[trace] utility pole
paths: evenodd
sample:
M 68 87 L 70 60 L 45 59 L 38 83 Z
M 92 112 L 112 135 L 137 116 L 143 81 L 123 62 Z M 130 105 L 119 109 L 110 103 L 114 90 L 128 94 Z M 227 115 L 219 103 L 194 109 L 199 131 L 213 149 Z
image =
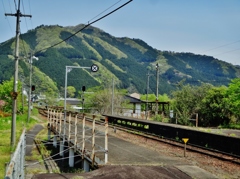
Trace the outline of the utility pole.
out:
M 29 72 L 29 85 L 28 100 L 28 114 L 27 121 L 29 124 L 31 112 L 31 98 L 32 84 L 31 85 L 32 77 L 32 54 L 30 54 L 29 65 L 30 63 Z
M 29 124 L 31 112 L 32 101 L 31 99 L 32 83 L 32 68 L 33 58 L 37 60 L 38 60 L 38 58 L 34 56 L 33 57 L 31 52 L 29 62 L 30 65 L 29 70 L 30 71 L 29 74 L 29 85 L 28 100 L 28 114 L 27 121 Z
M 114 78 L 112 78 L 112 95 L 111 104 L 112 102 L 111 107 L 111 115 L 114 115 Z
M 148 113 L 148 96 L 149 82 L 149 78 L 152 74 L 151 75 L 148 71 L 147 78 L 147 83 L 146 96 L 146 102 L 145 113 L 146 119 L 147 121 Z
M 157 62 L 156 67 L 156 115 L 158 115 L 158 91 L 159 77 L 159 66 Z
M 19 50 L 18 52 L 19 47 L 19 43 L 20 27 L 20 17 L 33 17 L 30 15 L 25 15 L 21 14 L 20 9 L 20 0 L 18 2 L 18 9 L 16 13 L 17 14 L 13 14 L 5 13 L 5 16 L 13 16 L 17 17 L 16 24 L 16 34 L 15 51 L 15 66 L 14 79 L 13 86 L 12 99 L 13 97 L 12 116 L 11 133 L 11 147 L 13 148 L 15 144 L 16 138 L 16 122 L 17 104 L 17 98 L 18 94 L 17 90 L 18 80 L 18 72 L 19 54 Z

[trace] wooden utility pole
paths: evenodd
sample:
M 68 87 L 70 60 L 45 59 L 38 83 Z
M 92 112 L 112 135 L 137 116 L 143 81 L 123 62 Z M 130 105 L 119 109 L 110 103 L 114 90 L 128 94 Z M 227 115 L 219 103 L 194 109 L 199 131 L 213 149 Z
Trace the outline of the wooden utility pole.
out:
M 159 78 L 159 66 L 157 62 L 156 67 L 156 115 L 158 115 L 158 92 Z
M 12 95 L 13 101 L 12 112 L 12 116 L 11 133 L 11 146 L 14 147 L 16 139 L 16 122 L 17 104 L 17 98 L 18 94 L 17 90 L 18 80 L 18 72 L 19 54 L 19 44 L 20 26 L 20 17 L 33 17 L 30 15 L 25 15 L 21 14 L 20 9 L 20 0 L 18 2 L 18 9 L 16 13 L 14 14 L 5 13 L 5 16 L 13 16 L 17 17 L 16 24 L 16 33 L 15 50 L 15 70 L 14 75 L 13 90 Z
M 146 121 L 148 118 L 148 97 L 149 83 L 149 77 L 153 74 L 149 74 L 149 73 L 148 71 L 147 78 L 147 82 L 146 95 L 146 100 L 145 113 Z

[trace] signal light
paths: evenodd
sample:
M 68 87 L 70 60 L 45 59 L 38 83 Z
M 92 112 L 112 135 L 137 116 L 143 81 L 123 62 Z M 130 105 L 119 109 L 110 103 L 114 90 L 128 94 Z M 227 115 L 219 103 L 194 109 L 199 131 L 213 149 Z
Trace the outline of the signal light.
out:
M 35 89 L 35 85 L 32 85 L 31 90 L 34 91 Z
M 86 88 L 85 86 L 82 86 L 82 90 L 83 92 L 87 89 Z

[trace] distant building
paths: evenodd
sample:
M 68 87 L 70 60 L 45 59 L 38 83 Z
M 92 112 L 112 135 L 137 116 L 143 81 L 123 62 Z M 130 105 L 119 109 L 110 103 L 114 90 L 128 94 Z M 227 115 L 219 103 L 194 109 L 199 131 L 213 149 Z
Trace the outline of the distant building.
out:
M 129 101 L 130 104 L 133 104 L 133 107 L 124 112 L 123 116 L 129 116 L 139 118 L 146 118 L 145 114 L 146 115 L 149 117 L 150 115 L 155 113 L 156 105 L 157 102 L 158 104 L 158 114 L 167 115 L 166 112 L 167 111 L 169 111 L 169 102 L 163 102 L 157 101 L 159 102 L 153 101 L 148 101 L 140 100 L 140 94 L 136 93 L 132 93 L 134 94 L 126 95 L 125 94 L 125 99 Z M 143 107 L 144 105 L 144 111 L 141 111 L 141 107 Z M 149 110 L 147 112 L 146 110 L 146 106 L 148 105 L 147 109 Z
M 83 110 L 81 109 L 83 108 L 78 106 L 82 105 L 82 101 L 80 99 L 74 98 L 66 98 L 66 104 L 71 106 L 71 108 L 75 109 L 73 110 L 80 112 L 78 111 Z M 60 101 L 64 101 L 65 99 L 64 98 L 60 98 Z

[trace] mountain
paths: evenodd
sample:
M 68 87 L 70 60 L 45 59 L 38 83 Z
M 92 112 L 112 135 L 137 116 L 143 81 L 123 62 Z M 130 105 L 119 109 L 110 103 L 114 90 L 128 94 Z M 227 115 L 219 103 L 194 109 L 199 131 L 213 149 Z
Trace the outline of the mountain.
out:
M 210 83 L 214 85 L 226 85 L 234 78 L 240 77 L 240 67 L 224 62 L 210 56 L 200 55 L 189 53 L 178 53 L 170 51 L 162 51 L 153 48 L 140 39 L 133 39 L 125 37 L 117 38 L 98 28 L 91 26 L 84 29 L 82 24 L 76 26 L 63 27 L 58 25 L 48 26 L 42 25 L 21 35 L 19 51 L 21 59 L 19 65 L 19 75 L 27 86 L 29 78 L 29 66 L 27 58 L 29 52 L 31 52 L 40 59 L 33 62 L 34 69 L 33 78 L 33 82 L 36 86 L 36 92 L 58 92 L 63 96 L 65 81 L 66 66 L 74 66 L 89 67 L 94 64 L 99 65 L 99 71 L 94 73 L 87 69 L 73 69 L 68 75 L 68 86 L 74 86 L 79 91 L 84 85 L 88 88 L 101 85 L 106 87 L 111 85 L 113 79 L 118 88 L 127 88 L 130 93 L 137 92 L 144 94 L 146 92 L 147 76 L 148 71 L 151 75 L 149 79 L 149 93 L 155 93 L 156 89 L 156 64 L 159 63 L 159 94 L 168 93 L 175 89 L 178 83 L 184 79 L 187 84 L 197 85 L 204 83 Z M 9 79 L 13 76 L 14 68 L 14 52 L 15 42 L 13 38 L 0 44 L 0 81 Z M 75 35 L 73 34 L 78 31 L 81 31 Z

